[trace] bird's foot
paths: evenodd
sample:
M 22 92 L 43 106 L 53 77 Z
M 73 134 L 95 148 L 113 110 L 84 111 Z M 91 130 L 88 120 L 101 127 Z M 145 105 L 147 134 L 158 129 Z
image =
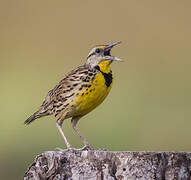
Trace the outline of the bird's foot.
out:
M 56 150 L 64 153 L 67 152 L 72 152 L 74 153 L 81 150 L 79 149 L 77 149 L 75 148 L 70 147 L 65 149 L 59 148 L 55 148 Z
M 63 152 L 70 151 L 74 152 L 79 151 L 88 151 L 95 150 L 89 145 L 85 145 L 84 147 L 77 149 L 78 148 L 69 147 L 66 149 L 58 148 L 60 147 L 55 148 L 55 150 Z M 102 150 L 103 152 L 103 149 Z
M 79 150 L 84 151 L 90 151 L 95 149 L 89 145 L 85 145 L 85 146 L 79 149 Z
M 94 150 L 90 145 L 86 145 L 83 147 L 78 149 L 76 148 L 69 148 L 66 150 L 76 152 L 76 151 L 80 152 L 78 151 L 89 151 Z

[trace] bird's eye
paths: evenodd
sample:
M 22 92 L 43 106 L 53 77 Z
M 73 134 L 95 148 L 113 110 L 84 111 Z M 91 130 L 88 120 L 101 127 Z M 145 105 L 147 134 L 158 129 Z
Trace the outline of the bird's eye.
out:
M 96 53 L 100 53 L 101 50 L 98 48 L 97 50 L 96 48 Z

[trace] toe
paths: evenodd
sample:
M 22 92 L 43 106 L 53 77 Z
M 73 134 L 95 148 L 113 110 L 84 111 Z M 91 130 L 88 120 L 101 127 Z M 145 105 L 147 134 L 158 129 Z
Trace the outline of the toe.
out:
M 90 146 L 90 145 L 86 145 L 80 149 L 83 151 L 84 150 L 94 150 L 93 147 Z

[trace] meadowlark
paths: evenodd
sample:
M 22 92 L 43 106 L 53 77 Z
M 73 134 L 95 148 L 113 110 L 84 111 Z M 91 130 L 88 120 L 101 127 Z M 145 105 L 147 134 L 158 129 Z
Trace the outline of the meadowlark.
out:
M 74 130 L 78 135 L 82 141 L 85 147 L 91 147 L 85 138 L 81 134 L 76 125 L 79 119 L 91 111 L 104 101 L 107 96 L 112 86 L 113 81 L 112 72 L 110 68 L 110 64 L 114 61 L 121 61 L 121 59 L 115 56 L 111 56 L 111 49 L 117 45 L 121 42 L 116 42 L 108 45 L 98 45 L 93 48 L 88 55 L 86 63 L 67 74 L 53 89 L 49 91 L 45 99 L 40 107 L 38 111 L 37 111 L 24 122 L 25 124 L 29 124 L 38 118 L 49 115 L 53 115 L 57 118 L 56 125 L 59 131 L 63 138 L 68 149 L 72 148 L 65 135 L 62 129 L 62 124 L 65 119 L 72 118 L 71 123 Z

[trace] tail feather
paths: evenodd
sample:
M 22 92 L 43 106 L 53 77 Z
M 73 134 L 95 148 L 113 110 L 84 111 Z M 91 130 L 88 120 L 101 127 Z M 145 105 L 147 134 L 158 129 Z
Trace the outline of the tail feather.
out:
M 29 124 L 38 118 L 49 115 L 50 114 L 46 111 L 43 112 L 39 110 L 39 111 L 36 112 L 27 119 L 24 123 L 24 124 L 28 125 Z
M 36 119 L 37 119 L 34 114 L 32 115 L 23 123 L 27 125 L 34 121 Z

